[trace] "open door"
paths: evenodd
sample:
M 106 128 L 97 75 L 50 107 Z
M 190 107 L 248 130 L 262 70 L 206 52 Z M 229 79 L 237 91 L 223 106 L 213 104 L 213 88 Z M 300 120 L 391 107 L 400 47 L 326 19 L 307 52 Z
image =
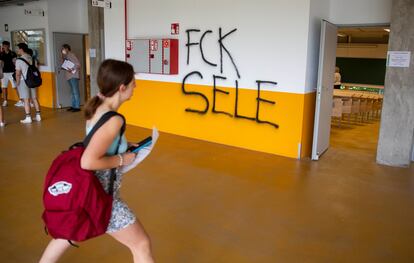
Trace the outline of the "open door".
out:
M 312 160 L 318 160 L 321 155 L 329 148 L 332 103 L 334 79 L 334 75 L 336 59 L 337 35 L 337 27 L 329 22 L 322 20 L 321 28 L 320 51 L 319 55 L 318 78 L 317 86 L 316 105 L 314 123 L 313 143 L 312 150 Z
M 71 50 L 76 56 L 78 58 L 81 65 L 79 85 L 81 106 L 85 101 L 85 49 L 84 34 L 72 33 L 60 33 L 54 32 L 53 35 L 55 54 L 54 53 L 55 61 L 55 76 L 57 104 L 56 104 L 58 108 L 63 108 L 71 106 L 71 90 L 69 85 L 65 77 L 65 72 L 61 68 L 62 61 L 61 57 L 61 48 L 63 44 L 68 44 L 71 46 Z

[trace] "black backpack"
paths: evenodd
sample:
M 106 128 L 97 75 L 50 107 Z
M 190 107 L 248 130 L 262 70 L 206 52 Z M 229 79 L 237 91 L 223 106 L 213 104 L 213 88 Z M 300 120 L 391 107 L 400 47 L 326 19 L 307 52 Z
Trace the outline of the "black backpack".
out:
M 42 82 L 41 74 L 37 67 L 34 65 L 34 61 L 31 66 L 25 59 L 21 58 L 17 58 L 25 62 L 28 66 L 28 68 L 26 76 L 23 76 L 24 79 L 26 84 L 29 88 L 35 88 L 41 86 Z

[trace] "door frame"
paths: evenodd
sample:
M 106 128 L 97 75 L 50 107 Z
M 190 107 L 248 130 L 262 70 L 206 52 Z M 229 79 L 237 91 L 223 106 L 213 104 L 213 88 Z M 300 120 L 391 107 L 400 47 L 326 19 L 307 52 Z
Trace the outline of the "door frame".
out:
M 372 23 L 370 24 L 333 24 L 339 29 L 343 28 L 362 27 L 391 27 L 391 23 Z M 315 127 L 314 125 L 313 139 L 312 144 L 312 148 L 311 159 L 317 161 L 322 153 L 316 158 L 314 158 L 314 154 L 315 140 Z M 316 110 L 317 105 L 315 105 L 315 115 L 314 119 L 319 118 L 319 116 L 317 116 L 317 108 Z M 412 161 L 414 161 L 414 143 L 413 141 Z M 323 51 L 322 50 L 322 43 L 320 43 L 320 50 L 319 52 Z M 318 70 L 318 88 L 319 86 L 319 68 Z M 318 98 L 318 92 L 317 90 L 316 99 Z M 384 91 L 384 100 L 386 95 Z M 377 141 L 377 147 L 378 145 L 379 141 L 378 143 Z M 384 85 L 384 89 L 386 88 Z
M 58 34 L 62 34 L 81 35 L 82 37 L 82 44 L 83 48 L 82 50 L 82 54 L 78 54 L 78 59 L 82 61 L 84 66 L 81 68 L 83 76 L 84 90 L 83 94 L 80 94 L 81 98 L 81 102 L 82 100 L 82 95 L 85 102 L 86 103 L 87 96 L 86 92 L 87 92 L 85 85 L 86 85 L 86 53 L 85 38 L 88 34 L 87 33 L 69 32 L 63 32 L 55 31 L 57 32 L 52 32 L 53 46 L 51 57 L 54 59 L 50 62 L 53 66 L 54 72 L 54 84 L 55 82 L 54 89 L 55 98 L 54 103 L 56 108 L 62 108 L 61 104 L 59 102 L 58 80 L 58 67 L 61 65 L 56 65 L 56 52 L 58 47 L 56 47 L 55 35 Z

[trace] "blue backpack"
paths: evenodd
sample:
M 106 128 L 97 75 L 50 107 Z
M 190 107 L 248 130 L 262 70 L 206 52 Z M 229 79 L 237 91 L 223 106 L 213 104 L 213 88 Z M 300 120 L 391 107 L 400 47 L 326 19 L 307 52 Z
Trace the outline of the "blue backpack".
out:
M 26 84 L 29 88 L 35 88 L 41 86 L 42 82 L 41 74 L 37 67 L 34 65 L 34 61 L 32 64 L 29 64 L 26 60 L 22 58 L 17 58 L 25 62 L 28 66 L 28 68 L 26 76 L 23 76 L 24 79 Z

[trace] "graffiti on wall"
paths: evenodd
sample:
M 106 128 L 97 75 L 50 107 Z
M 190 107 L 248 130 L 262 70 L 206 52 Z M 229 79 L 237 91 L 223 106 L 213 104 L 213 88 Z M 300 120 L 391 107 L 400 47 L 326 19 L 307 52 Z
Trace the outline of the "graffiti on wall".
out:
M 194 51 L 193 49 L 198 45 L 198 50 L 204 63 L 212 67 L 220 67 L 220 75 L 213 74 L 213 88 L 212 86 L 213 96 L 211 110 L 212 114 L 222 114 L 234 118 L 249 120 L 261 124 L 266 124 L 278 128 L 278 124 L 268 121 L 260 119 L 260 105 L 264 103 L 275 105 L 275 102 L 261 97 L 261 85 L 277 85 L 277 82 L 272 81 L 256 80 L 257 89 L 256 104 L 256 112 L 255 116 L 244 116 L 238 113 L 238 104 L 239 92 L 238 81 L 241 77 L 240 72 L 228 46 L 225 45 L 225 39 L 238 30 L 236 28 L 223 35 L 222 27 L 218 29 L 218 43 L 220 50 L 220 61 L 218 65 L 206 57 L 203 47 L 203 42 L 208 34 L 212 34 L 213 30 L 207 30 L 202 33 L 198 41 L 194 41 L 195 35 L 201 33 L 201 29 L 190 29 L 186 30 L 187 41 L 185 46 L 187 50 L 187 65 L 190 65 L 190 58 Z M 227 91 L 217 88 L 217 82 L 221 80 L 227 80 L 226 76 L 222 75 L 224 71 L 223 66 L 223 59 L 225 56 L 229 59 L 237 76 L 235 83 L 235 92 L 234 113 L 227 112 L 216 109 L 217 97 L 217 93 L 221 94 L 230 95 Z M 191 108 L 185 108 L 186 112 L 201 114 L 207 114 L 210 108 L 210 102 L 207 96 L 201 92 L 191 91 L 186 88 L 186 82 L 191 77 L 197 77 L 203 80 L 203 74 L 198 71 L 192 71 L 185 76 L 182 81 L 182 93 L 189 96 L 199 96 L 204 102 L 204 106 L 197 109 Z

